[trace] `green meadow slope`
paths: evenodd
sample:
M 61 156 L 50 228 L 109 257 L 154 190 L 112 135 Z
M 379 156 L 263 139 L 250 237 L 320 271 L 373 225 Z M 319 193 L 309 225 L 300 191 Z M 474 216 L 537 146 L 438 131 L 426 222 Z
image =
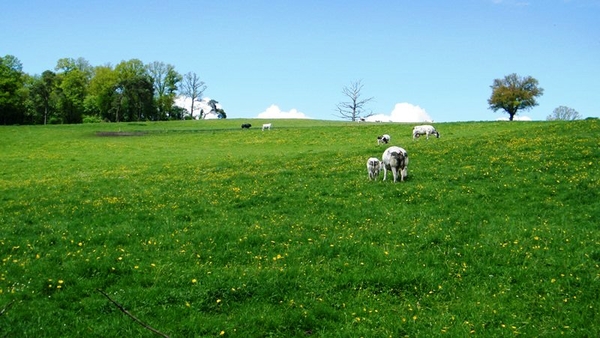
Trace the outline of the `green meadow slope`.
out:
M 411 140 L 411 124 L 334 122 L 306 120 L 275 120 L 271 131 L 260 131 L 261 120 L 232 119 L 219 121 L 0 127 L 0 337 L 149 337 L 155 334 L 122 311 L 111 299 L 147 325 L 171 337 L 227 336 L 248 337 L 315 337 L 490 336 L 600 336 L 600 276 L 599 121 L 553 122 L 481 122 L 436 124 L 442 138 Z M 367 180 L 366 158 L 380 157 L 386 147 L 377 145 L 376 135 L 391 134 L 391 144 L 406 148 L 410 159 L 407 182 L 397 183 Z M 250 131 L 239 128 L 245 121 L 254 124 Z

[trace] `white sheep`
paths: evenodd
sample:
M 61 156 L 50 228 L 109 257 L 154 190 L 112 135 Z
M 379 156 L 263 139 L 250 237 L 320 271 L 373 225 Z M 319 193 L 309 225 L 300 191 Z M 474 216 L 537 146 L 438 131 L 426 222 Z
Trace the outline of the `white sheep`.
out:
M 262 127 L 262 131 L 264 131 L 266 129 L 271 130 L 271 128 L 272 124 L 270 123 L 266 124 L 263 124 Z
M 383 144 L 387 144 L 389 143 L 391 139 L 390 135 L 386 134 L 381 135 L 383 136 L 378 136 L 377 139 L 378 146 L 379 145 L 383 143 Z
M 413 139 L 417 138 L 421 135 L 426 135 L 428 140 L 429 139 L 429 135 L 435 135 L 439 139 L 440 135 L 433 126 L 429 125 L 421 125 L 419 126 L 415 126 L 412 133 L 413 135 Z
M 381 170 L 381 163 L 379 159 L 374 157 L 372 157 L 368 159 L 367 164 L 368 176 L 369 180 L 377 180 L 379 173 Z
M 400 180 L 403 181 L 407 177 L 408 155 L 406 151 L 402 148 L 396 146 L 392 146 L 385 150 L 382 157 L 383 161 L 384 178 L 383 179 L 385 182 L 387 175 L 387 170 L 391 170 L 393 174 L 393 182 L 397 182 L 398 174 L 400 171 Z

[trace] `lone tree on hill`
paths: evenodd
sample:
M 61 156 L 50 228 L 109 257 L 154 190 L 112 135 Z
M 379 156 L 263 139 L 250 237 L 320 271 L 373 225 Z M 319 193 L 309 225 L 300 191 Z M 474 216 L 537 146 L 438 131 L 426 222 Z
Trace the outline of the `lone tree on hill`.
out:
M 495 112 L 501 109 L 509 114 L 509 119 L 511 122 L 519 110 L 527 110 L 538 105 L 536 98 L 543 95 L 543 88 L 538 87 L 538 82 L 535 78 L 528 76 L 523 78 L 514 73 L 506 76 L 504 79 L 495 79 L 492 87 L 492 94 L 488 101 L 490 108 Z
M 560 106 L 556 108 L 555 108 L 552 114 L 548 116 L 547 116 L 546 120 L 550 121 L 555 120 L 560 120 L 569 121 L 574 120 L 581 119 L 581 116 L 575 109 L 564 106 Z
M 342 91 L 345 96 L 351 100 L 347 102 L 342 102 L 338 103 L 336 107 L 339 114 L 338 116 L 345 119 L 349 119 L 352 121 L 356 121 L 360 116 L 363 111 L 366 104 L 374 98 L 372 97 L 365 99 L 361 99 L 361 93 L 363 86 L 362 81 L 351 82 L 350 86 L 345 86 Z

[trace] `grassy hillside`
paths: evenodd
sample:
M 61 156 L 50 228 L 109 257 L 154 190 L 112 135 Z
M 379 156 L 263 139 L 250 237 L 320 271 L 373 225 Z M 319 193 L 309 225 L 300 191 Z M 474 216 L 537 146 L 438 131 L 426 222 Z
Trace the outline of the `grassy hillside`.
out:
M 105 294 L 148 325 L 172 337 L 215 336 L 260 337 L 341 337 L 464 336 L 472 333 L 481 336 L 558 336 L 600 336 L 600 249 L 599 148 L 600 122 L 596 120 L 569 122 L 493 122 L 436 124 L 442 138 L 411 140 L 412 124 L 374 124 L 303 120 L 276 120 L 271 131 L 261 132 L 262 120 L 234 120 L 155 123 L 1 127 L 0 153 L 0 336 L 70 337 L 93 336 L 151 337 L 154 333 L 135 322 L 101 293 Z M 407 182 L 368 182 L 365 161 L 372 156 L 380 157 L 386 147 L 377 145 L 376 135 L 391 134 L 391 144 L 406 148 L 410 157 Z M 245 121 L 255 125 L 250 131 L 239 128 Z

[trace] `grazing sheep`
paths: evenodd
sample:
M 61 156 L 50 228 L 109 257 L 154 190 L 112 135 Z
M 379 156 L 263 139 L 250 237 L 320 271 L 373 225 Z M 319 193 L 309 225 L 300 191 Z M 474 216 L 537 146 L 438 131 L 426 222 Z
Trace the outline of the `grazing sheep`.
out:
M 377 137 L 377 141 L 378 145 L 383 144 L 387 144 L 389 143 L 391 138 L 390 135 L 386 134 Z
M 270 123 L 266 124 L 263 124 L 262 127 L 262 131 L 264 131 L 266 129 L 271 130 L 271 128 L 272 124 Z
M 247 123 L 243 124 L 241 126 L 242 129 L 249 129 L 251 126 L 251 124 Z
M 372 157 L 368 159 L 367 164 L 368 176 L 369 180 L 377 180 L 379 173 L 381 169 L 381 163 L 378 158 L 376 158 Z
M 421 135 L 426 135 L 428 140 L 429 139 L 429 135 L 436 135 L 437 139 L 438 137 L 439 139 L 440 135 L 433 126 L 429 125 L 422 125 L 420 126 L 415 126 L 413 129 L 413 139 L 417 138 Z
M 407 176 L 408 156 L 407 152 L 402 148 L 396 146 L 392 146 L 385 150 L 382 157 L 383 161 L 384 178 L 383 179 L 385 182 L 387 174 L 387 170 L 391 170 L 393 174 L 393 182 L 397 182 L 398 174 L 400 171 L 400 181 L 404 181 Z

